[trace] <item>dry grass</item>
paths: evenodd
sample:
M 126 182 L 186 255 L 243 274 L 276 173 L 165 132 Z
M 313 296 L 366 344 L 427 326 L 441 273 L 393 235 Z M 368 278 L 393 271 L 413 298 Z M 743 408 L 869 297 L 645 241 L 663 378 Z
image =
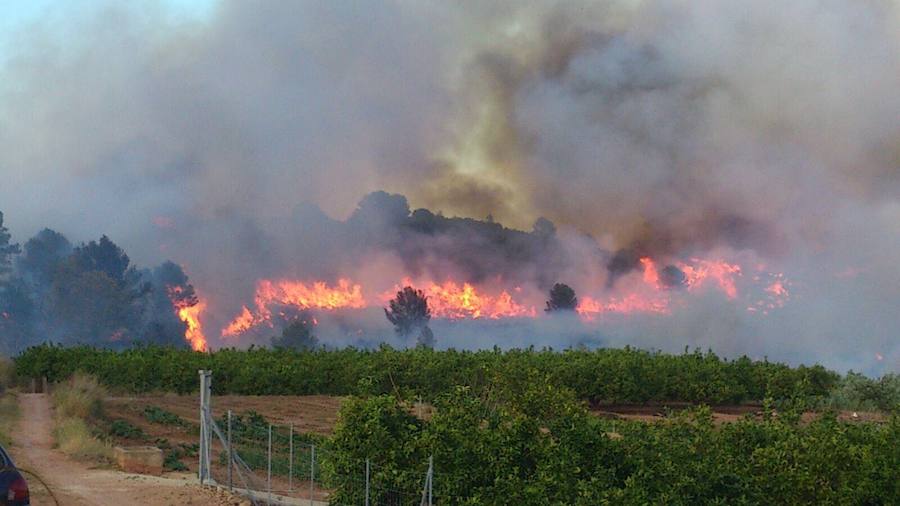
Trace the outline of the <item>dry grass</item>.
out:
M 93 435 L 86 421 L 82 419 L 71 417 L 57 420 L 54 435 L 59 449 L 64 453 L 76 459 L 99 461 L 108 461 L 112 455 L 111 447 L 105 442 Z
M 56 409 L 57 418 L 67 418 L 71 417 L 83 419 L 96 418 L 102 415 L 103 401 L 107 394 L 106 390 L 94 377 L 80 373 L 76 373 L 67 381 L 54 388 L 53 397 L 53 403 Z
M 12 386 L 15 371 L 14 362 L 10 359 L 6 357 L 0 356 L 0 396 L 8 388 Z
M 98 461 L 108 461 L 112 453 L 109 444 L 95 436 L 90 429 L 90 421 L 101 416 L 103 411 L 103 401 L 107 394 L 106 390 L 95 378 L 77 372 L 72 378 L 54 388 L 53 399 L 56 416 L 54 435 L 58 447 L 64 453 L 78 459 Z
M 15 394 L 11 392 L 7 392 L 4 394 L 0 394 L 0 445 L 9 446 L 11 442 L 10 435 L 14 428 L 19 416 L 19 411 L 18 400 Z

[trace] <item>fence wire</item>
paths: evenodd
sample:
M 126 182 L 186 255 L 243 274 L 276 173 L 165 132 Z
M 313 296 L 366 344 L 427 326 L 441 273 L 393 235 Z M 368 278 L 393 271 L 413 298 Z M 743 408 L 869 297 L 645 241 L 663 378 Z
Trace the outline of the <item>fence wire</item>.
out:
M 235 415 L 229 412 L 215 419 L 211 413 L 206 417 L 210 432 L 208 477 L 217 484 L 249 497 L 254 505 L 281 504 L 320 506 L 328 504 L 354 506 L 423 506 L 440 503 L 431 494 L 433 475 L 430 462 L 425 462 L 414 472 L 420 476 L 415 492 L 390 481 L 391 473 L 379 466 L 376 457 L 348 464 L 322 444 L 318 444 L 307 434 L 298 433 L 291 425 L 271 425 L 258 418 L 253 420 L 251 415 Z

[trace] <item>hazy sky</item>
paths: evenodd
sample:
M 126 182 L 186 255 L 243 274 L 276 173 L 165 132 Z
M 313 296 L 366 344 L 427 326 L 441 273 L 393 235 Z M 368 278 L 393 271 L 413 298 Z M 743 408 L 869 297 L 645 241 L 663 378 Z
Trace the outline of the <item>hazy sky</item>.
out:
M 9 53 L 8 48 L 21 40 L 22 33 L 28 31 L 29 27 L 47 20 L 61 21 L 62 7 L 65 6 L 65 12 L 70 13 L 77 9 L 91 9 L 114 3 L 108 0 L 1 0 L 0 5 L 0 60 L 4 60 Z M 203 19 L 216 4 L 218 0 L 141 0 L 141 4 L 149 8 L 164 9 L 173 16 L 194 20 Z
M 664 260 L 695 256 L 754 255 L 773 270 L 789 272 L 799 288 L 791 306 L 763 324 L 748 323 L 743 313 L 727 319 L 698 310 L 662 329 L 640 330 L 664 345 L 673 332 L 696 340 L 686 342 L 793 359 L 811 350 L 834 367 L 865 366 L 881 355 L 887 369 L 898 369 L 900 312 L 900 85 L 900 0 L 652 0 L 447 2 L 443 1 L 257 1 L 249 0 L 128 2 L 0 0 L 0 206 L 16 241 L 23 242 L 42 227 L 55 228 L 77 243 L 107 234 L 143 266 L 169 258 L 183 265 L 202 293 L 233 295 L 232 306 L 251 298 L 254 281 L 279 266 L 310 266 L 322 255 L 306 204 L 313 204 L 333 218 L 345 219 L 368 191 L 384 190 L 408 196 L 411 205 L 479 219 L 490 214 L 500 223 L 527 230 L 542 215 L 562 227 L 591 234 L 605 249 L 634 248 Z

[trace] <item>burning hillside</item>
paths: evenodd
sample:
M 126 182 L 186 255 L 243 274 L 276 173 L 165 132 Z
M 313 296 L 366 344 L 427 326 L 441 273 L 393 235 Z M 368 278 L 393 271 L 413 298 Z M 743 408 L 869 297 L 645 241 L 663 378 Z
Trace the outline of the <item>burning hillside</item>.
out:
M 515 346 L 638 345 L 672 351 L 687 345 L 794 361 L 821 361 L 836 369 L 898 369 L 900 258 L 900 16 L 896 1 L 642 1 L 466 3 L 434 2 L 364 4 L 281 2 L 266 4 L 220 0 L 201 21 L 183 23 L 163 6 L 149 10 L 105 2 L 66 16 L 68 7 L 20 32 L 0 60 L 0 207 L 8 214 L 11 238 L 0 235 L 0 315 L 0 331 L 9 350 L 45 339 L 69 343 L 187 342 L 195 348 L 266 343 L 301 312 L 315 316 L 318 341 L 328 346 L 412 345 L 394 333 L 382 309 L 407 284 L 427 296 L 436 345 L 464 347 Z M 156 266 L 170 258 L 182 276 L 136 267 L 89 245 L 104 233 L 113 238 L 138 266 Z M 551 288 L 565 283 L 579 300 L 566 319 L 544 311 Z M 169 287 L 197 287 L 192 298 L 170 297 Z M 66 233 L 68 239 L 35 233 L 48 225 Z M 81 34 L 77 44 L 61 33 Z

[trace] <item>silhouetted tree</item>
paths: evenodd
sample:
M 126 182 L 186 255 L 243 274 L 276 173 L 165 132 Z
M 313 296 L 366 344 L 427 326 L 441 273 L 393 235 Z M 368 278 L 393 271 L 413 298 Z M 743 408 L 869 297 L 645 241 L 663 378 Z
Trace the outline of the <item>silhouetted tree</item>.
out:
M 17 268 L 28 281 L 35 286 L 46 285 L 51 282 L 54 272 L 62 260 L 72 253 L 73 247 L 66 237 L 59 233 L 50 229 L 43 229 L 24 244 L 23 255 L 18 259 Z
M 275 348 L 284 348 L 298 350 L 305 350 L 312 349 L 318 346 L 318 340 L 312 333 L 311 326 L 306 318 L 299 318 L 288 324 L 282 331 L 281 336 L 272 337 L 272 346 Z
M 397 292 L 397 296 L 388 303 L 390 307 L 384 309 L 387 319 L 393 324 L 398 335 L 405 338 L 416 335 L 417 341 L 417 346 L 434 347 L 434 335 L 428 327 L 431 314 L 426 297 L 422 291 L 408 286 Z
M 73 260 L 76 266 L 83 271 L 99 271 L 104 273 L 111 279 L 121 284 L 125 284 L 130 270 L 130 260 L 127 254 L 105 235 L 98 241 L 92 241 L 75 249 L 73 256 Z
M 573 289 L 567 285 L 562 283 L 556 283 L 549 292 L 550 298 L 546 303 L 546 307 L 545 311 L 549 312 L 558 311 L 572 311 L 576 309 L 578 302 Z
M 19 245 L 11 242 L 11 236 L 4 224 L 3 213 L 0 211 L 0 282 L 4 281 L 9 275 L 11 271 L 12 257 L 20 252 Z
M 53 326 L 61 331 L 63 341 L 75 343 L 97 343 L 104 344 L 114 341 L 127 345 L 132 336 L 128 329 L 135 320 L 131 295 L 105 272 L 98 270 L 84 271 L 71 259 L 62 264 L 56 273 L 49 295 L 49 312 L 53 320 Z

